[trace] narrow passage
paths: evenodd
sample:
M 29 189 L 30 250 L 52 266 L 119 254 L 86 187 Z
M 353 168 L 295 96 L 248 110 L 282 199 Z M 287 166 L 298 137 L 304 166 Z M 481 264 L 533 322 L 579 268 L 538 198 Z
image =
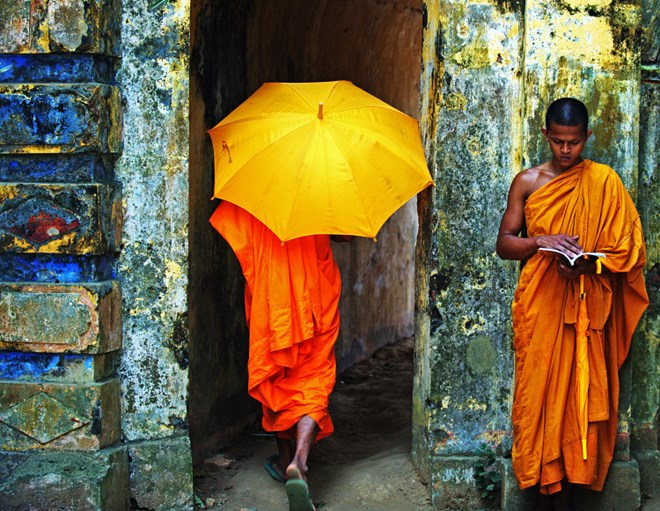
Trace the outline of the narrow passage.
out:
M 413 339 L 406 339 L 380 349 L 371 358 L 352 367 L 339 376 L 331 399 L 330 410 L 335 426 L 334 435 L 316 444 L 310 456 L 309 485 L 318 511 L 431 511 L 427 490 L 419 480 L 410 460 L 413 357 Z M 288 506 L 283 484 L 272 479 L 263 468 L 263 462 L 276 451 L 274 440 L 262 432 L 254 430 L 196 469 L 195 488 L 198 509 L 230 511 L 288 511 Z

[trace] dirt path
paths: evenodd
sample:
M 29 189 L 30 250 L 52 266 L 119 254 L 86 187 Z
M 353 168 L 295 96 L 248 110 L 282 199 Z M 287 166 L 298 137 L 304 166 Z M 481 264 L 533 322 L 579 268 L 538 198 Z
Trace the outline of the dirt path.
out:
M 330 409 L 335 425 L 335 434 L 315 445 L 309 460 L 309 485 L 318 511 L 431 511 L 427 490 L 417 477 L 410 460 L 411 438 L 411 409 L 413 344 L 410 338 L 379 350 L 372 358 L 353 367 L 340 376 L 331 399 Z M 227 511 L 287 511 L 288 507 L 284 485 L 271 479 L 263 468 L 264 459 L 276 452 L 274 440 L 257 431 L 216 456 L 215 467 L 207 463 L 205 469 L 198 469 L 195 485 L 199 508 Z

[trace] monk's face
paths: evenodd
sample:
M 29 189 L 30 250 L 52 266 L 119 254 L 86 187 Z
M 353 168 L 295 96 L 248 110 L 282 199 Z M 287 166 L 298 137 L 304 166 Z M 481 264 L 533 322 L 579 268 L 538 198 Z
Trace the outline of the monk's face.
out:
M 550 123 L 549 128 L 543 128 L 542 131 L 548 142 L 552 153 L 552 162 L 554 167 L 561 171 L 571 168 L 582 160 L 581 154 L 585 144 L 592 132 L 590 130 L 586 130 L 581 126 L 566 126 Z

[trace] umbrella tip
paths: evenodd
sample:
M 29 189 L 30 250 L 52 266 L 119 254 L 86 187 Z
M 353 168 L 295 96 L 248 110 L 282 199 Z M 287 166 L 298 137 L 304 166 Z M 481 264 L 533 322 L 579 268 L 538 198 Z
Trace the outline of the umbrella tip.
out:
M 318 113 L 318 115 L 317 115 L 319 119 L 323 119 L 323 102 L 319 102 Z

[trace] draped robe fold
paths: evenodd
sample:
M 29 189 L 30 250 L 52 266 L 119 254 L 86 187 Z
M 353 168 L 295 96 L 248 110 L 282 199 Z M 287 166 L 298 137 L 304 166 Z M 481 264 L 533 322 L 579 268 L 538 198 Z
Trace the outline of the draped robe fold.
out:
M 562 233 L 576 236 L 584 251 L 605 252 L 602 274 L 585 275 L 585 288 L 589 321 L 588 334 L 588 357 L 590 377 L 588 404 L 587 460 L 583 460 L 575 399 L 575 332 L 579 303 L 579 279 L 567 280 L 558 275 L 554 256 L 539 251 L 524 263 L 512 304 L 515 359 L 515 384 L 512 417 L 514 436 L 512 454 L 514 472 L 522 489 L 538 484 L 542 493 L 553 493 L 560 490 L 562 478 L 600 492 L 613 456 L 617 425 L 619 390 L 618 370 L 627 356 L 633 332 L 648 303 L 642 272 L 645 261 L 645 249 L 639 216 L 629 195 L 615 172 L 607 166 L 586 160 L 552 180 L 530 195 L 525 205 L 526 229 L 529 237 Z
M 262 223 L 245 210 L 224 200 L 212 215 L 210 222 L 229 244 L 237 256 L 246 280 L 245 293 L 245 310 L 249 331 L 248 393 L 262 404 L 263 415 L 262 423 L 265 430 L 275 432 L 282 438 L 292 438 L 291 429 L 303 415 L 310 416 L 319 426 L 318 440 L 333 433 L 333 424 L 328 412 L 328 400 L 335 383 L 336 369 L 334 346 L 339 331 L 339 313 L 338 306 L 341 290 L 340 274 L 333 256 L 328 235 L 313 235 L 282 242 Z

